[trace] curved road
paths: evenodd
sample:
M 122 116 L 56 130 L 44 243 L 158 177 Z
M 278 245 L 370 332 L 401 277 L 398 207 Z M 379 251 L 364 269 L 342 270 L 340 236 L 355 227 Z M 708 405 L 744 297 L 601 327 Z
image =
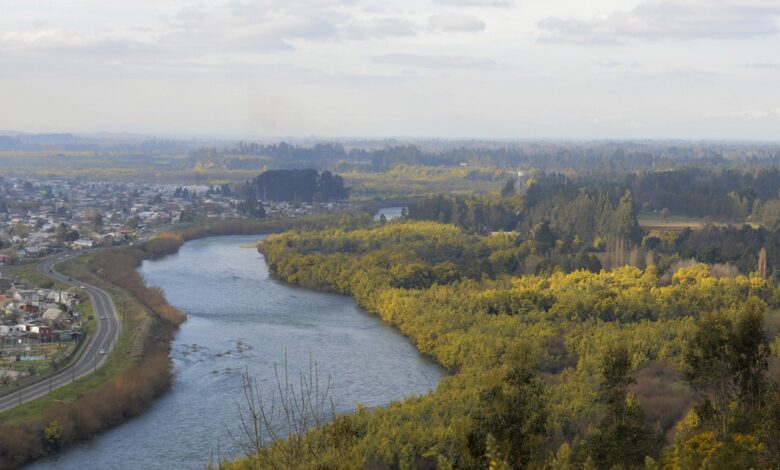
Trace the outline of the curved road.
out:
M 108 354 L 119 336 L 121 325 L 111 296 L 103 290 L 90 284 L 77 281 L 72 281 L 67 277 L 61 275 L 54 270 L 54 266 L 60 262 L 78 255 L 78 253 L 70 253 L 57 255 L 46 259 L 38 265 L 37 270 L 42 274 L 62 283 L 83 288 L 88 292 L 97 321 L 96 331 L 87 339 L 87 343 L 82 348 L 76 361 L 52 377 L 30 385 L 16 392 L 0 397 L 0 412 L 9 409 L 23 402 L 31 401 L 46 395 L 50 391 L 61 387 L 70 383 L 74 380 L 82 377 L 102 366 L 108 358 Z M 102 349 L 105 353 L 101 354 Z

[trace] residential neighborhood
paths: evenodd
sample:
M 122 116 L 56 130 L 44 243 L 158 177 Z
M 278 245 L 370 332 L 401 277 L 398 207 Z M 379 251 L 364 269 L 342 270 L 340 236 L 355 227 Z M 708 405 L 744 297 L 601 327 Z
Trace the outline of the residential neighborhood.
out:
M 245 202 L 228 184 L 182 186 L 106 181 L 88 181 L 82 178 L 72 179 L 49 179 L 37 181 L 0 177 L 0 266 L 68 250 L 80 250 L 133 243 L 147 233 L 164 225 L 210 220 L 221 220 L 252 217 L 294 217 L 319 212 L 330 212 L 346 208 L 346 203 L 299 203 L 258 201 L 263 210 L 249 214 L 243 209 Z
M 36 374 L 51 368 L 56 368 L 67 360 L 84 334 L 84 325 L 87 320 L 79 310 L 81 298 L 75 289 L 65 290 L 37 288 L 28 285 L 25 281 L 6 277 L 0 277 L 0 379 L 4 385 L 17 379 Z

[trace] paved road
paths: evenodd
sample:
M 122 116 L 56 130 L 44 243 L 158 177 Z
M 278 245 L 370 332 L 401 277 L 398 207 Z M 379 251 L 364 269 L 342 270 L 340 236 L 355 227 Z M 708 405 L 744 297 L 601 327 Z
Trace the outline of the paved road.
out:
M 102 366 L 108 358 L 108 354 L 118 338 L 120 331 L 120 322 L 111 296 L 103 290 L 92 285 L 77 281 L 71 281 L 68 277 L 60 275 L 53 269 L 56 264 L 74 256 L 78 256 L 78 253 L 56 255 L 44 260 L 37 266 L 39 272 L 53 279 L 66 284 L 82 287 L 88 292 L 97 320 L 97 328 L 81 351 L 79 357 L 74 364 L 64 369 L 49 379 L 30 385 L 20 390 L 0 398 L 0 411 L 12 408 L 22 402 L 30 401 L 46 395 L 52 390 L 62 387 Z M 106 354 L 99 354 L 102 349 Z

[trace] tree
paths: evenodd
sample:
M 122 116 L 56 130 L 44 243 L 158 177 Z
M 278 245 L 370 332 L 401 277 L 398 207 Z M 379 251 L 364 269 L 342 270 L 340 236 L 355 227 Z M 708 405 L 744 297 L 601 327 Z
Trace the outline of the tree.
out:
M 62 426 L 58 420 L 54 420 L 44 429 L 43 433 L 44 441 L 44 446 L 51 451 L 58 449 L 60 445 L 62 437 Z
M 631 360 L 627 349 L 623 344 L 609 348 L 603 358 L 600 368 L 601 378 L 596 401 L 605 407 L 605 415 L 595 429 L 586 435 L 583 447 L 587 457 L 591 457 L 598 468 L 610 468 L 614 466 L 630 467 L 642 465 L 647 456 L 657 456 L 662 444 L 661 435 L 647 423 L 644 412 L 629 393 L 629 388 L 635 381 L 629 374 L 631 370 Z
M 55 232 L 57 239 L 62 243 L 67 242 L 71 242 L 79 239 L 80 235 L 78 231 L 72 230 L 65 223 L 61 223 L 57 228 Z
M 238 204 L 238 212 L 243 215 L 247 216 L 251 218 L 258 219 L 264 218 L 266 214 L 262 202 L 257 200 L 247 199 Z
M 764 326 L 763 313 L 764 308 L 761 301 L 754 297 L 750 297 L 743 305 L 741 312 L 734 329 L 733 336 L 730 342 L 732 350 L 730 356 L 732 363 L 731 367 L 738 394 L 739 402 L 750 411 L 757 410 L 763 402 L 767 387 L 767 380 L 765 374 L 768 368 L 768 358 L 771 353 Z
M 8 231 L 9 235 L 15 236 L 19 236 L 20 238 L 24 238 L 28 236 L 30 232 L 29 227 L 22 222 L 18 222 L 12 226 Z
M 513 195 L 515 192 L 515 188 L 516 180 L 513 178 L 509 178 L 503 187 L 501 191 L 501 196 L 503 197 L 507 197 Z
M 557 238 L 550 226 L 549 222 L 545 221 L 535 226 L 532 230 L 532 238 L 536 244 L 537 250 L 541 253 L 547 253 L 555 246 L 555 242 Z
M 765 375 L 768 368 L 768 358 L 770 354 L 769 343 L 764 330 L 763 314 L 764 304 L 756 297 L 749 297 L 740 310 L 736 324 L 721 314 L 712 315 L 702 320 L 697 330 L 689 342 L 684 357 L 686 379 L 701 396 L 702 401 L 698 408 L 699 416 L 704 420 L 718 421 L 721 434 L 727 434 L 735 411 L 751 413 L 758 409 L 763 403 L 767 390 L 767 380 Z M 736 405 L 736 411 L 732 405 Z
M 179 217 L 179 221 L 180 223 L 184 223 L 193 222 L 194 218 L 194 214 L 192 210 L 188 208 L 186 208 L 180 212 Z
M 546 395 L 544 385 L 530 362 L 527 354 L 520 346 L 507 353 L 507 359 L 502 383 L 488 388 L 482 391 L 478 407 L 475 412 L 473 429 L 469 438 L 472 455 L 480 456 L 487 451 L 503 456 L 512 468 L 525 468 L 539 449 L 539 441 L 546 436 L 548 415 Z M 493 436 L 495 441 L 489 442 L 488 436 Z
M 640 243 L 642 231 L 637 220 L 633 197 L 630 191 L 626 191 L 624 195 L 620 200 L 615 213 L 614 227 L 615 233 L 618 237 L 632 244 Z
M 704 401 L 699 407 L 699 415 L 706 419 L 714 417 L 712 410 L 720 413 L 721 431 L 725 434 L 728 417 L 729 404 L 734 394 L 734 389 L 731 374 L 729 343 L 731 334 L 731 323 L 723 316 L 714 314 L 702 319 L 696 332 L 690 340 L 684 353 L 685 373 L 686 380 L 694 390 L 700 394 Z

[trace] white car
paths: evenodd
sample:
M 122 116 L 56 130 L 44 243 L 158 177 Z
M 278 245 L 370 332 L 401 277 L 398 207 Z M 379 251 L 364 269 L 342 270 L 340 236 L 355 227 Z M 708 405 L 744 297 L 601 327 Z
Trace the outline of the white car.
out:
M 100 355 L 104 355 L 106 354 L 106 350 L 104 348 L 100 348 L 102 349 L 99 349 L 99 353 Z

